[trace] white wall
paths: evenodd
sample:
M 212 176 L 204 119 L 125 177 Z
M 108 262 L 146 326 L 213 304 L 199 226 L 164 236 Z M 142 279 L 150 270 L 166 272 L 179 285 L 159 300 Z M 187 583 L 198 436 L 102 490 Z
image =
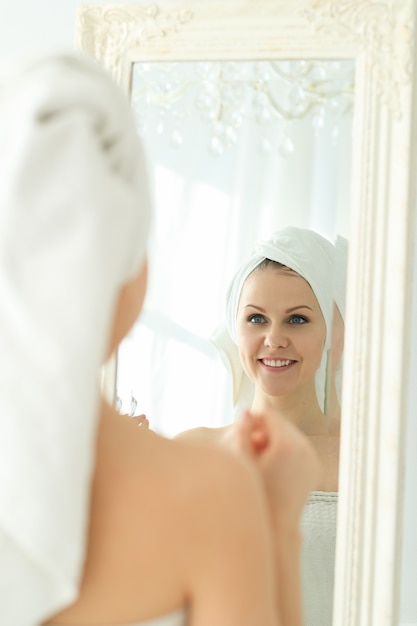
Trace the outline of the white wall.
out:
M 75 0 L 66 0 L 59 2 L 52 0 L 38 0 L 34 2 L 30 0 L 0 0 L 1 13 L 0 30 L 0 55 L 2 56 L 30 49 L 37 49 L 42 50 L 49 47 L 73 47 L 74 41 L 76 8 L 79 3 Z
M 0 57 L 27 49 L 35 49 L 42 50 L 53 47 L 73 47 L 75 38 L 75 18 L 78 5 L 83 4 L 101 4 L 104 0 L 91 0 L 91 2 L 82 2 L 78 0 L 0 0 Z M 112 0 L 112 4 L 126 4 L 126 0 Z
M 1 19 L 0 24 L 0 57 L 26 50 L 41 50 L 55 47 L 64 48 L 73 48 L 75 39 L 75 22 L 77 6 L 82 3 L 76 0 L 0 0 Z M 414 478 L 417 474 L 417 421 L 416 417 L 417 397 L 417 387 L 414 383 L 417 379 L 417 328 L 415 322 L 412 326 L 411 347 L 411 362 L 408 422 L 408 441 L 406 461 L 406 484 L 403 564 L 401 614 L 401 622 L 409 624 L 417 624 L 416 568 L 417 564 L 417 491 Z M 413 320 L 417 321 L 417 254 L 414 263 L 414 289 Z M 417 223 L 415 240 L 417 242 Z

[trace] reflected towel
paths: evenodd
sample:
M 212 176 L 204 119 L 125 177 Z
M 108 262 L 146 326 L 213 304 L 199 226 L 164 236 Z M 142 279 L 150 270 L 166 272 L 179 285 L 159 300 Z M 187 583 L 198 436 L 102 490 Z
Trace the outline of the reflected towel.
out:
M 251 272 L 266 258 L 281 263 L 297 272 L 309 283 L 318 301 L 326 326 L 326 340 L 321 363 L 316 375 L 316 390 L 320 406 L 324 411 L 326 390 L 326 376 L 331 335 L 330 331 L 332 318 L 334 295 L 332 288 L 335 256 L 335 246 L 325 238 L 312 230 L 294 227 L 287 227 L 273 234 L 270 239 L 260 241 L 255 244 L 252 255 L 239 269 L 232 280 L 227 293 L 226 306 L 226 325 L 216 330 L 211 339 L 219 350 L 223 360 L 231 372 L 233 380 L 233 394 L 234 404 L 237 410 L 250 406 L 254 395 L 254 387 L 242 368 L 236 343 L 236 322 L 239 301 L 244 282 Z

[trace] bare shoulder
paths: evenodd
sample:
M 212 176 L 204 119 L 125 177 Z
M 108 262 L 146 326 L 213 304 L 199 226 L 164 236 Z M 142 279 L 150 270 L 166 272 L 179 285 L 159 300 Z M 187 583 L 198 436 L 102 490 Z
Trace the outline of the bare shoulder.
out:
M 215 446 L 205 441 L 195 442 L 167 439 L 127 421 L 112 419 L 102 425 L 99 433 L 95 472 L 92 486 L 89 543 L 80 595 L 76 603 L 60 616 L 60 621 L 68 623 L 134 622 L 165 614 L 185 604 L 192 604 L 194 613 L 201 616 L 193 622 L 200 625 L 244 623 L 254 604 L 263 608 L 271 598 L 265 598 L 267 562 L 270 558 L 271 546 L 266 540 L 268 533 L 261 488 L 255 470 L 250 463 L 234 455 L 223 446 Z M 260 618 L 256 623 L 270 623 Z M 242 594 L 251 606 L 241 600 Z
M 191 433 L 187 436 L 174 438 L 168 442 L 173 456 L 176 471 L 188 475 L 190 489 L 199 488 L 202 482 L 215 484 L 217 489 L 222 488 L 227 492 L 232 487 L 236 487 L 240 482 L 244 487 L 248 481 L 257 482 L 254 467 L 245 459 L 232 453 L 226 446 L 211 445 L 220 441 L 226 432 L 226 428 L 216 429 L 204 428 L 198 433 Z M 195 478 L 190 477 L 189 472 L 193 467 L 195 471 Z
M 233 454 L 227 446 L 213 445 L 214 437 L 165 439 L 149 433 L 148 451 L 151 457 L 147 468 L 153 490 L 157 489 L 163 497 L 161 501 L 165 519 L 169 518 L 170 522 L 178 534 L 175 541 L 185 540 L 183 556 L 189 554 L 194 555 L 210 545 L 210 537 L 217 542 L 230 541 L 230 536 L 242 530 L 242 517 L 246 520 L 249 526 L 257 520 L 260 512 L 265 508 L 264 493 L 258 473 L 252 463 L 242 456 Z M 208 538 L 205 543 L 201 541 L 202 533 Z M 194 550 L 189 548 L 194 544 Z
M 229 449 L 224 446 L 212 444 L 220 442 L 228 428 L 203 428 L 187 431 L 182 435 L 169 439 L 149 433 L 148 449 L 149 459 L 148 471 L 158 477 L 163 476 L 164 485 L 170 485 L 168 490 L 170 495 L 175 495 L 177 507 L 181 501 L 180 496 L 184 498 L 183 502 L 189 515 L 189 500 L 196 504 L 201 493 L 203 502 L 211 503 L 210 496 L 216 496 L 216 502 L 219 506 L 220 491 L 230 495 L 230 491 L 240 487 L 244 490 L 258 489 L 258 477 L 252 465 L 244 458 L 231 453 Z
M 125 510 L 131 519 L 138 518 L 139 525 L 152 524 L 154 516 L 166 520 L 171 513 L 179 524 L 181 515 L 191 518 L 199 515 L 203 517 L 213 504 L 228 507 L 232 492 L 234 500 L 259 489 L 258 478 L 253 466 L 242 457 L 236 456 L 223 446 L 212 444 L 220 440 L 228 428 L 206 429 L 194 429 L 200 432 L 200 436 L 192 435 L 170 439 L 158 435 L 146 429 L 140 429 L 126 422 L 121 422 L 118 428 L 111 427 L 108 433 L 103 436 L 99 450 L 95 484 L 96 506 L 106 506 L 107 498 L 112 504 L 112 510 Z M 153 506 L 144 512 L 143 501 L 152 501 Z M 222 505 L 222 493 L 225 497 Z
M 174 455 L 182 460 L 176 463 L 176 480 L 185 485 L 177 520 L 181 529 L 176 540 L 183 556 L 181 568 L 196 625 L 216 624 L 220 626 L 237 623 L 242 624 L 276 624 L 276 584 L 273 558 L 274 550 L 269 516 L 264 492 L 256 468 L 242 456 L 234 455 L 227 446 L 213 445 L 211 441 L 197 442 L 176 440 L 170 441 Z
M 309 436 L 309 440 L 316 452 L 320 462 L 321 470 L 319 478 L 319 482 L 316 489 L 322 491 L 337 492 L 338 490 L 340 451 L 340 438 L 338 434 L 335 435 L 331 434 L 329 435 L 323 435 Z
M 246 459 L 231 452 L 226 446 L 215 445 L 208 439 L 196 441 L 164 438 L 148 430 L 134 429 L 125 441 L 112 468 L 107 464 L 96 484 L 96 510 L 109 528 L 108 537 L 118 535 L 119 545 L 128 539 L 130 552 L 137 548 L 135 563 L 152 561 L 152 568 L 159 560 L 158 555 L 173 566 L 178 581 L 190 581 L 208 557 L 210 549 L 218 551 L 220 564 L 222 550 L 229 550 L 237 535 L 241 536 L 243 520 L 248 528 L 257 527 L 260 513 L 265 507 L 263 490 L 255 467 Z M 114 454 L 115 442 L 113 438 L 110 452 Z M 159 564 L 159 575 L 164 565 L 162 560 Z
M 220 442 L 230 429 L 230 425 L 222 427 L 198 427 L 181 432 L 177 434 L 174 438 L 176 440 L 180 439 L 195 442 L 201 441 L 201 442 L 205 441 L 214 442 L 212 443 Z

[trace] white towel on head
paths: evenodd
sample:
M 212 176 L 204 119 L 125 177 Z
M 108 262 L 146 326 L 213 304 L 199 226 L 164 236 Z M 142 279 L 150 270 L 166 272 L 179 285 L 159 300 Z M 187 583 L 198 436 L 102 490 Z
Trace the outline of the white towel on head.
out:
M 255 244 L 253 252 L 248 261 L 242 265 L 232 280 L 227 293 L 226 310 L 226 327 L 219 328 L 211 338 L 219 350 L 223 360 L 230 370 L 233 380 L 233 395 L 235 407 L 239 410 L 250 405 L 254 394 L 254 386 L 242 368 L 236 343 L 236 323 L 239 300 L 243 284 L 251 272 L 266 258 L 281 263 L 297 272 L 309 283 L 318 301 L 326 326 L 326 340 L 321 363 L 316 375 L 316 390 L 319 403 L 323 411 L 325 402 L 327 361 L 330 344 L 333 301 L 332 281 L 335 249 L 331 242 L 312 230 L 294 227 L 287 227 L 273 234 L 270 239 L 261 241 Z
M 333 274 L 333 278 L 334 299 L 344 323 L 345 323 L 346 297 L 347 285 L 347 273 L 348 251 L 348 240 L 341 235 L 337 235 L 335 243 L 335 265 Z M 341 405 L 342 397 L 343 369 L 343 358 L 342 355 L 335 375 L 335 382 L 336 390 L 339 402 Z
M 348 240 L 344 237 L 340 235 L 337 235 L 335 243 L 335 264 L 333 284 L 335 302 L 344 321 L 345 318 L 346 300 L 347 265 L 348 255 Z
M 63 53 L 19 62 L 0 71 L 0 511 L 0 623 L 10 626 L 33 626 L 76 598 L 83 564 L 95 443 L 99 368 L 106 353 L 114 308 L 120 287 L 138 272 L 145 258 L 150 216 L 150 202 L 144 157 L 137 138 L 128 100 L 104 70 L 79 54 Z

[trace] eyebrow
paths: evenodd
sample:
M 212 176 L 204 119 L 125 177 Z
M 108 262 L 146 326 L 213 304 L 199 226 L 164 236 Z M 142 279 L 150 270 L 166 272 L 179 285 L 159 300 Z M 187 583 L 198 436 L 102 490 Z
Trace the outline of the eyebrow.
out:
M 297 305 L 299 306 L 292 307 L 286 310 L 286 313 L 290 313 L 296 310 L 302 309 L 305 308 L 311 311 L 313 311 L 313 309 L 307 305 Z M 265 313 L 267 311 L 261 307 L 260 306 L 251 304 L 247 304 L 244 308 L 246 308 L 250 307 L 258 310 L 261 312 Z

